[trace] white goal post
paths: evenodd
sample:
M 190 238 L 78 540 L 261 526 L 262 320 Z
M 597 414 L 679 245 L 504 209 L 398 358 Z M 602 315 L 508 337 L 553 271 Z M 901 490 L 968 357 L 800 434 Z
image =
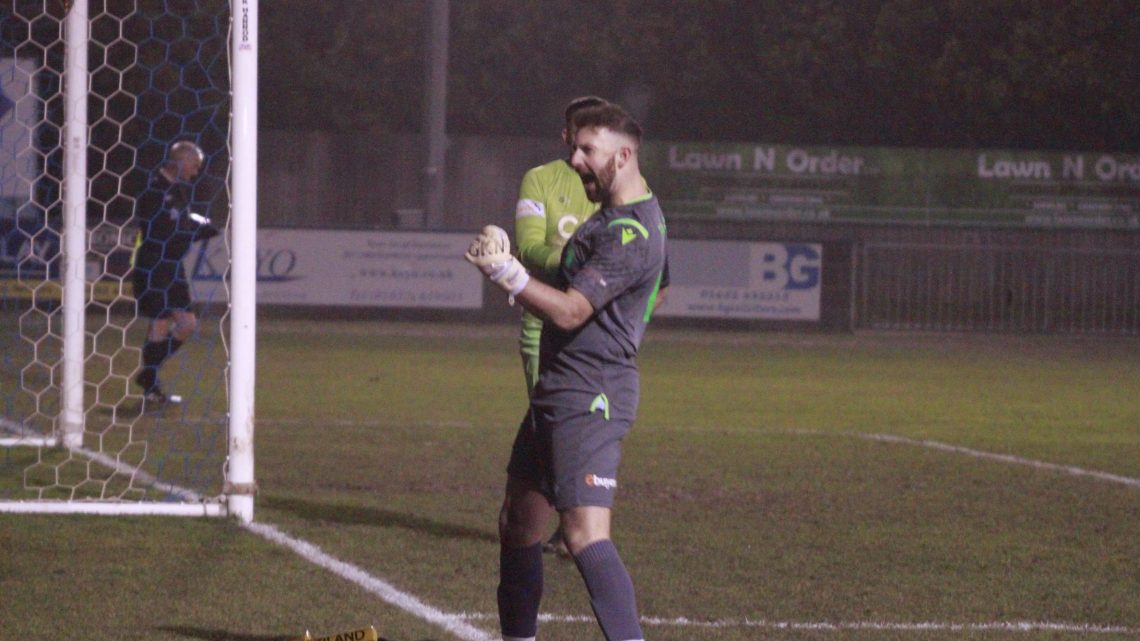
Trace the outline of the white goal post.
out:
M 252 522 L 255 490 L 254 464 L 258 0 L 63 0 L 12 0 L 12 12 L 0 33 L 0 404 L 0 512 L 230 516 Z M 191 186 L 191 205 L 207 209 L 221 229 L 228 265 L 212 265 L 215 277 L 206 300 L 201 300 L 193 261 L 207 254 L 199 239 L 185 261 L 200 327 L 182 350 L 167 357 L 161 375 L 186 388 L 180 404 L 147 405 L 137 381 L 143 342 L 152 340 L 147 319 L 136 314 L 131 274 L 139 229 L 138 192 L 166 161 L 170 145 L 179 140 L 193 141 L 202 151 L 201 175 Z

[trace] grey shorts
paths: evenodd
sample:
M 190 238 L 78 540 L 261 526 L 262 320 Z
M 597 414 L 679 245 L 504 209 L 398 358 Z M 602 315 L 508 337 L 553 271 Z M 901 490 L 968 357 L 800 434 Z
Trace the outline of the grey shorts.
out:
M 582 506 L 612 507 L 617 486 L 618 471 L 621 455 L 621 442 L 631 427 L 637 408 L 636 382 L 632 394 L 615 391 L 616 401 L 607 394 L 571 393 L 560 394 L 557 399 L 542 399 L 533 402 L 517 433 L 507 470 L 510 475 L 531 481 L 559 510 Z

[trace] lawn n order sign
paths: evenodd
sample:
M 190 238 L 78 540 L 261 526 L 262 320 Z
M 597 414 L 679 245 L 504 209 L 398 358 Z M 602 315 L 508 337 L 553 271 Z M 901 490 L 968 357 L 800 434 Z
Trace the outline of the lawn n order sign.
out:
M 1058 153 L 992 150 L 941 150 L 692 143 L 647 143 L 642 150 L 644 170 L 668 217 L 813 222 L 928 224 L 1019 227 L 1140 229 L 1140 156 L 1090 153 Z

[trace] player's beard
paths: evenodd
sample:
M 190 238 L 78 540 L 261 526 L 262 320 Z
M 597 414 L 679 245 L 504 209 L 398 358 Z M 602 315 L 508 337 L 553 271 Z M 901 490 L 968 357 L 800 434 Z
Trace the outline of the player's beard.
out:
M 583 184 L 587 197 L 590 201 L 604 204 L 609 202 L 616 177 L 616 154 L 604 164 L 602 168 L 588 175 L 581 176 Z

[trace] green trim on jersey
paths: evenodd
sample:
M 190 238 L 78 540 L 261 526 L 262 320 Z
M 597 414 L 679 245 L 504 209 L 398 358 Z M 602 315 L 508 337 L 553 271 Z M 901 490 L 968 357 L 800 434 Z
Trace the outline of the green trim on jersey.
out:
M 647 228 L 635 219 L 631 218 L 620 218 L 610 221 L 606 227 L 620 226 L 632 228 L 638 232 L 644 239 L 649 240 L 649 232 Z M 626 232 L 628 230 L 623 230 L 622 243 L 624 245 L 631 241 L 633 237 L 627 237 Z
M 637 198 L 631 200 L 628 202 L 622 204 L 626 205 L 631 205 L 646 201 L 653 197 L 653 193 L 651 191 L 647 191 L 647 193 Z M 643 177 L 643 184 L 648 188 L 647 184 Z
M 563 259 L 562 266 L 568 268 L 574 263 L 575 259 L 576 253 L 572 246 L 565 250 Z
M 655 310 L 657 298 L 660 292 L 661 284 L 664 275 L 664 271 L 659 273 L 654 287 L 647 302 L 646 310 L 643 317 L 643 321 L 648 324 L 650 321 L 653 311 Z

